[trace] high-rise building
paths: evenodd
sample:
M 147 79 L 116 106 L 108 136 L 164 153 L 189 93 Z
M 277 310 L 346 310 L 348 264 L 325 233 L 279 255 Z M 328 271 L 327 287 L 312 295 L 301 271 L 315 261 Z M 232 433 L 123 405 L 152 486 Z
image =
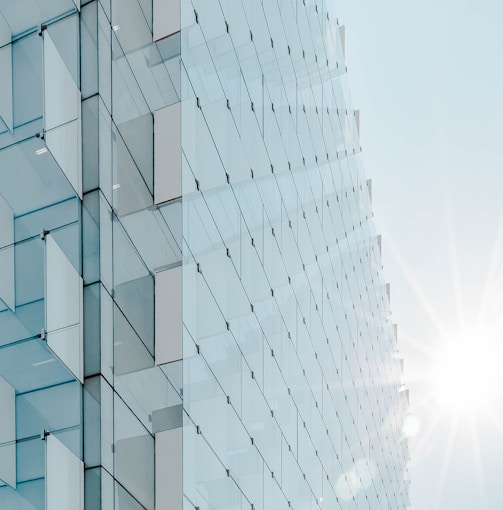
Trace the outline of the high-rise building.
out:
M 407 407 L 387 287 L 381 273 L 380 242 L 372 224 L 371 189 L 360 166 L 359 113 L 352 109 L 345 78 L 344 33 L 328 0 L 0 0 L 0 509 L 5 510 L 269 510 L 344 509 L 401 510 L 408 506 L 406 475 L 407 445 L 401 430 Z

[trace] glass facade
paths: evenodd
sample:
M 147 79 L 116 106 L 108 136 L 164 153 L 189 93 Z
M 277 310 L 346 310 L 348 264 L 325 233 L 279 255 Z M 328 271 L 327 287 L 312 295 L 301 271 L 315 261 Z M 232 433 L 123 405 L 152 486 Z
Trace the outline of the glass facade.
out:
M 371 185 L 365 178 L 360 162 L 359 115 L 352 107 L 345 76 L 344 29 L 338 22 L 332 0 L 0 0 L 0 453 L 0 508 L 10 510 L 156 510 L 403 509 L 408 506 L 407 443 L 401 430 L 409 402 L 402 384 L 395 329 L 389 313 L 389 289 L 382 277 L 379 239 L 372 224 Z

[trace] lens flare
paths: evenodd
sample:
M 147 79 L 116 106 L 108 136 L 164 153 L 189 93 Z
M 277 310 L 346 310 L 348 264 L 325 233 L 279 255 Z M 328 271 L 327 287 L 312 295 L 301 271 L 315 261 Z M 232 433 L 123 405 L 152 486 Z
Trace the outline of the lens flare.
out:
M 343 500 L 348 501 L 354 498 L 360 490 L 364 490 L 372 484 L 376 473 L 376 469 L 373 463 L 367 459 L 361 459 L 356 461 L 350 470 L 340 475 L 335 486 L 335 491 L 338 497 Z

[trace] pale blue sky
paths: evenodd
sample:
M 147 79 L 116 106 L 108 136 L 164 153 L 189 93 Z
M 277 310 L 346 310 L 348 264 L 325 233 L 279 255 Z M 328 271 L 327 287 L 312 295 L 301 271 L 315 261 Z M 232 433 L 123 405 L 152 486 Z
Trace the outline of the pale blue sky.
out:
M 492 330 L 499 345 L 503 343 L 503 254 L 502 243 L 503 197 L 503 2 L 497 0 L 379 0 L 339 0 L 339 22 L 346 25 L 346 55 L 354 106 L 361 109 L 361 138 L 365 168 L 374 185 L 374 208 L 378 230 L 383 234 L 384 269 L 391 284 L 391 304 L 406 365 L 406 378 L 411 391 L 411 409 L 420 421 L 420 431 L 411 442 L 412 460 L 410 465 L 412 510 L 492 510 L 503 508 L 503 429 L 495 423 L 503 420 L 503 396 L 491 397 L 494 419 L 488 417 L 486 411 L 465 412 L 456 420 L 455 413 L 434 400 L 439 388 L 430 375 L 434 356 L 442 349 L 441 329 L 452 343 L 467 333 L 475 356 L 488 333 L 479 330 Z M 470 382 L 477 374 L 468 368 L 463 373 Z M 486 348 L 484 355 L 491 360 L 497 355 Z

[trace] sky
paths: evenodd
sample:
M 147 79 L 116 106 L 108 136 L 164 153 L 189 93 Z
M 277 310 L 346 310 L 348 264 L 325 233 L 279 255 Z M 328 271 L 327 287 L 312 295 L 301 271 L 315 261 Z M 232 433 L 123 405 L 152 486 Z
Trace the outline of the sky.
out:
M 410 420 L 417 432 L 410 438 L 411 460 L 409 464 L 411 510 L 492 510 L 503 507 L 502 479 L 503 467 L 503 337 L 503 29 L 503 3 L 499 0 L 337 0 L 339 21 L 346 26 L 346 60 L 354 107 L 360 109 L 363 161 L 368 177 L 373 179 L 373 201 L 377 230 L 383 235 L 383 261 L 386 277 L 391 284 L 391 308 L 398 327 L 400 351 L 405 360 L 405 381 L 410 389 Z

